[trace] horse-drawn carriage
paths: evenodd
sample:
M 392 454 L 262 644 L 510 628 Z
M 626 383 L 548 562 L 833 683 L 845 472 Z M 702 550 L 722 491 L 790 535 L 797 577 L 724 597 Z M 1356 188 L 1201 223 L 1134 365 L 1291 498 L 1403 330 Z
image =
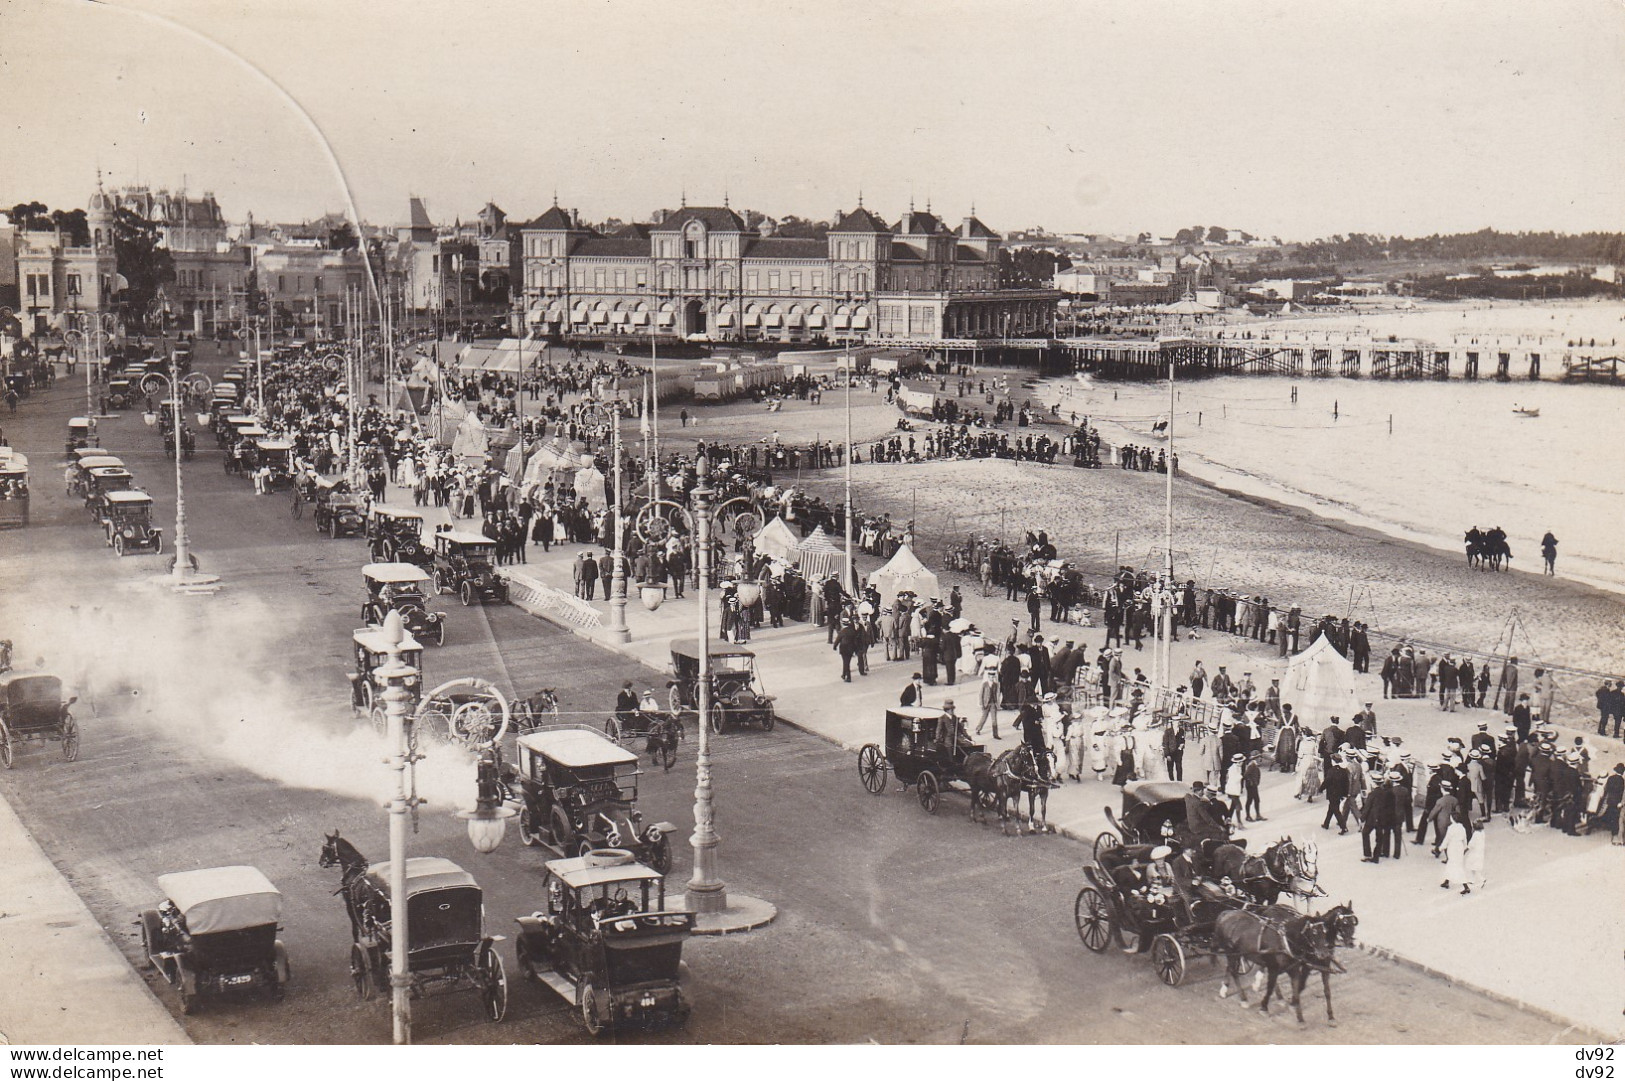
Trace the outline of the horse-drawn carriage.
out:
M 362 571 L 367 590 L 367 598 L 362 607 L 362 622 L 381 627 L 389 611 L 399 611 L 406 632 L 417 639 L 445 645 L 445 614 L 427 611 L 427 598 L 431 578 L 423 569 L 410 563 L 395 562 L 365 564 Z
M 183 1013 L 194 1014 L 201 996 L 260 990 L 280 1001 L 291 974 L 287 953 L 277 936 L 282 909 L 280 892 L 261 871 L 251 866 L 230 866 L 159 875 L 157 882 L 167 897 L 157 908 L 144 911 L 139 917 L 144 955 L 179 994 Z
M 709 722 L 714 732 L 722 733 L 730 723 L 756 723 L 766 732 L 775 727 L 774 696 L 766 692 L 756 668 L 754 652 L 746 648 L 718 641 L 709 644 L 709 671 L 711 688 L 709 698 Z M 698 710 L 700 644 L 695 639 L 673 640 L 670 649 L 672 677 L 677 682 L 680 702 L 684 709 Z
M 422 543 L 423 515 L 419 511 L 394 507 L 381 503 L 375 503 L 369 509 L 365 525 L 365 533 L 373 560 L 382 563 L 410 563 L 426 569 L 433 566 L 433 550 Z
M 675 764 L 677 744 L 686 738 L 683 717 L 669 710 L 650 708 L 645 704 L 634 710 L 617 710 L 607 718 L 604 727 L 605 734 L 617 743 L 624 744 L 640 740 L 644 741 L 644 750 L 668 770 Z
M 479 993 L 488 1020 L 500 1023 L 507 1009 L 508 985 L 504 966 L 495 948 L 499 938 L 485 933 L 483 894 L 474 877 L 452 861 L 438 857 L 413 857 L 404 861 L 408 941 L 407 972 L 413 997 L 470 991 Z M 368 1001 L 390 986 L 392 971 L 392 867 L 389 862 L 373 866 L 351 845 L 336 833 L 325 838 L 319 865 L 342 868 L 341 889 L 351 927 L 350 972 L 359 997 Z
M 515 947 L 518 970 L 524 978 L 545 984 L 579 1010 L 585 1028 L 592 1036 L 619 1025 L 655 1021 L 683 1022 L 691 1011 L 679 984 L 682 946 L 693 930 L 695 913 L 666 907 L 664 874 L 637 862 L 625 851 L 598 851 L 579 857 L 548 861 L 545 883 L 547 909 L 517 919 L 520 928 Z
M 0 447 L 0 528 L 28 526 L 29 520 L 30 492 L 28 463 L 26 457 L 19 454 L 10 453 L 10 447 Z
M 11 770 L 19 745 L 30 742 L 59 742 L 65 761 L 75 761 L 79 753 L 79 729 L 69 709 L 77 699 L 73 696 L 63 700 L 61 679 L 51 674 L 0 671 L 0 766 Z
M 624 849 L 662 874 L 670 870 L 672 859 L 669 836 L 677 830 L 672 822 L 646 824 L 637 808 L 639 757 L 584 725 L 545 726 L 517 738 L 518 760 L 507 781 L 521 804 L 519 823 L 521 840 L 527 845 L 545 844 L 565 856 L 578 856 L 602 848 Z

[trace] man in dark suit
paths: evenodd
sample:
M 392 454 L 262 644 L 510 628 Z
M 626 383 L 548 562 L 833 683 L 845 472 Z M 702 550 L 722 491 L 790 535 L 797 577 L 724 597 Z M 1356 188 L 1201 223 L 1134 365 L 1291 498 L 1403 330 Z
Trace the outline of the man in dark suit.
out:
M 908 707 L 923 704 L 923 690 L 922 673 L 915 672 L 910 681 L 901 692 L 899 702 L 901 706 Z
M 1209 793 L 1203 781 L 1192 781 L 1192 791 L 1184 797 L 1186 816 L 1186 829 L 1189 833 L 1191 846 L 1199 848 L 1203 841 L 1221 843 L 1229 839 L 1229 832 L 1223 813 L 1209 797 Z
M 1318 751 L 1322 761 L 1323 774 L 1330 768 L 1344 741 L 1344 734 L 1339 725 L 1339 717 L 1333 716 L 1319 737 Z
M 1340 834 L 1347 834 L 1347 801 L 1350 791 L 1351 779 L 1342 755 L 1337 755 L 1325 771 L 1323 778 L 1323 789 L 1327 796 L 1327 811 L 1322 825 L 1322 829 L 1330 829 L 1333 818 L 1337 820 Z
M 1367 794 L 1361 828 L 1363 861 L 1374 864 L 1390 854 L 1390 843 L 1398 817 L 1397 798 L 1399 790 L 1395 782 L 1396 773 L 1389 773 Z M 1372 843 L 1373 835 L 1376 839 L 1375 849 Z
M 1363 710 L 1356 713 L 1353 718 L 1353 723 L 1361 728 L 1368 740 L 1377 737 L 1377 722 L 1372 702 L 1366 702 Z

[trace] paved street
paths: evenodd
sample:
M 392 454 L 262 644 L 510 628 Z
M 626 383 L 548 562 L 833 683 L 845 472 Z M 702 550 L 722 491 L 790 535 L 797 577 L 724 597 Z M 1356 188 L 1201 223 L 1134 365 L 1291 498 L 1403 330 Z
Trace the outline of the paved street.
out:
M 163 564 L 149 555 L 117 559 L 58 483 L 63 420 L 83 408 L 82 390 L 62 385 L 4 420 L 8 436 L 34 463 L 34 526 L 0 537 L 1 636 L 15 640 L 20 667 L 42 652 L 48 665 L 88 665 L 96 710 L 79 708 L 85 734 L 82 760 L 66 765 L 53 753 L 30 751 L 0 781 L 0 791 L 133 963 L 136 959 L 135 912 L 157 900 L 153 877 L 169 870 L 242 862 L 256 864 L 282 887 L 294 982 L 285 1004 L 214 1003 L 183 1024 L 198 1043 L 388 1041 L 388 1006 L 357 1001 L 347 974 L 348 930 L 333 873 L 315 866 L 322 833 L 336 827 L 373 859 L 384 858 L 386 822 L 373 797 L 386 783 L 379 742 L 348 710 L 349 633 L 359 622 L 363 542 L 327 539 L 289 515 L 285 496 L 255 498 L 246 479 L 226 476 L 207 436 L 185 479 L 193 541 L 202 565 L 228 586 L 215 598 L 171 598 L 139 584 Z M 932 819 L 910 798 L 872 798 L 858 785 L 851 753 L 785 727 L 721 736 L 716 751 L 722 866 L 731 885 L 779 905 L 779 921 L 745 937 L 692 941 L 686 950 L 696 1011 L 686 1029 L 620 1037 L 655 1042 L 1547 1042 L 1561 1027 L 1410 970 L 1356 954 L 1334 985 L 1342 1028 L 1327 1028 L 1317 990 L 1308 997 L 1305 1026 L 1219 1001 L 1204 965 L 1185 988 L 1163 988 L 1145 958 L 1087 954 L 1071 925 L 1084 848 L 1063 838 L 1007 838 L 967 823 L 959 800 Z M 511 690 L 556 685 L 566 706 L 599 721 L 621 679 L 658 680 L 659 674 L 510 607 L 464 608 L 448 597 L 448 646 L 425 651 L 428 684 L 460 674 L 484 676 Z M 409 851 L 455 858 L 482 881 L 490 930 L 508 934 L 512 917 L 539 908 L 540 855 L 511 836 L 493 856 L 475 855 L 450 809 L 472 798 L 471 771 L 441 749 L 420 770 L 427 805 Z M 421 1001 L 414 1008 L 419 1042 L 584 1041 L 581 1025 L 551 991 L 515 984 L 507 1022 L 486 1025 L 474 995 Z M 156 497 L 168 552 L 173 522 L 173 473 L 157 434 L 134 413 L 103 423 L 101 439 Z M 681 825 L 671 883 L 687 881 L 694 741 L 691 734 L 672 773 L 646 773 L 641 803 L 646 815 Z M 175 996 L 159 987 L 162 1004 L 178 1014 Z

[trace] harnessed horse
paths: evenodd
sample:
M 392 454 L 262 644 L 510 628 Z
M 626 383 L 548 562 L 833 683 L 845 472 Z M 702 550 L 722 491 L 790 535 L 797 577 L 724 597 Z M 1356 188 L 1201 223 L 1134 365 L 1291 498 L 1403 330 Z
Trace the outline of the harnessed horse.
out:
M 1260 1009 L 1267 1014 L 1280 975 L 1287 974 L 1292 991 L 1291 1003 L 1299 1024 L 1304 1022 L 1300 995 L 1312 968 L 1326 973 L 1328 1024 L 1335 1025 L 1329 993 L 1329 971 L 1334 962 L 1335 941 L 1328 915 L 1305 916 L 1286 906 L 1272 906 L 1262 912 L 1239 908 L 1221 913 L 1214 922 L 1213 950 L 1226 955 L 1227 969 L 1218 996 L 1227 997 L 1233 980 L 1244 1004 L 1248 1003 L 1247 990 L 1239 978 L 1242 958 L 1253 961 L 1268 978 Z
M 1031 745 L 1023 743 L 999 756 L 994 768 L 1006 771 L 1018 786 L 1015 809 L 1019 820 L 1019 794 L 1024 791 L 1028 798 L 1028 832 L 1054 832 L 1047 820 L 1047 796 L 1050 789 L 1058 786 L 1058 782 L 1046 778 L 1040 765 L 1039 754 Z M 1044 754 L 1053 765 L 1055 756 L 1053 751 L 1045 750 Z M 1040 828 L 1040 818 L 1044 824 Z
M 1011 803 L 1015 804 L 1019 817 L 1020 782 L 1008 768 L 1007 758 L 1011 752 L 1006 752 L 996 760 L 987 752 L 977 752 L 966 756 L 961 775 L 970 788 L 970 821 L 986 824 L 986 812 L 990 805 L 996 807 L 1000 816 L 1001 832 L 1007 835 Z
M 1318 854 L 1313 845 L 1300 845 L 1291 838 L 1283 838 L 1257 855 L 1249 855 L 1239 845 L 1223 844 L 1214 849 L 1208 868 L 1213 879 L 1229 878 L 1242 890 L 1264 904 L 1275 905 L 1283 892 L 1306 899 L 1325 895 L 1318 885 Z
M 340 883 L 334 894 L 343 896 L 353 935 L 357 939 L 371 932 L 377 920 L 371 908 L 374 899 L 366 888 L 365 875 L 371 863 L 336 830 L 331 834 L 325 835 L 318 862 L 321 868 L 339 867 L 341 871 Z

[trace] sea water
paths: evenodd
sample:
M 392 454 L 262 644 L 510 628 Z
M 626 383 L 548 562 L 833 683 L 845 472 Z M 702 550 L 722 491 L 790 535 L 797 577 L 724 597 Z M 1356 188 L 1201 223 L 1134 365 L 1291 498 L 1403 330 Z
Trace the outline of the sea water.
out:
M 1171 426 L 1182 472 L 1236 491 L 1305 508 L 1322 515 L 1449 551 L 1464 552 L 1463 534 L 1473 526 L 1506 530 L 1517 570 L 1541 570 L 1540 540 L 1548 530 L 1559 539 L 1557 572 L 1625 595 L 1625 386 L 1456 380 L 1433 382 L 1267 376 L 1231 376 L 1178 382 Z M 1057 380 L 1047 386 L 1045 398 L 1101 426 L 1107 443 L 1129 442 L 1161 450 L 1167 443 L 1152 427 L 1169 412 L 1168 384 Z M 1514 407 L 1540 410 L 1538 417 L 1519 416 Z M 1521 322 L 1539 321 L 1529 305 Z

